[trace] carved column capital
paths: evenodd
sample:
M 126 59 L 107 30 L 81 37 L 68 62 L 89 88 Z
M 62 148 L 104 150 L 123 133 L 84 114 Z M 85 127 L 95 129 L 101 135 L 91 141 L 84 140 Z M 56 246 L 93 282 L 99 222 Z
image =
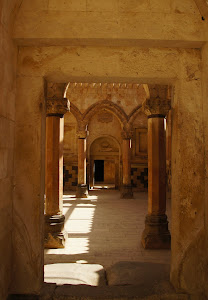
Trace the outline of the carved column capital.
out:
M 70 110 L 70 103 L 68 99 L 67 98 L 63 98 L 59 99 L 48 98 L 46 104 L 46 115 L 49 116 L 57 116 L 64 117 L 62 116 Z
M 121 133 L 122 138 L 125 139 L 131 139 L 133 136 L 133 129 L 131 124 L 127 123 L 125 123 L 123 129 Z
M 130 139 L 129 140 L 132 138 L 133 134 L 133 133 L 134 132 L 130 131 L 123 130 L 121 133 L 122 139 L 126 140 Z
M 145 114 L 149 117 L 153 116 L 158 117 L 156 116 L 165 118 L 171 108 L 171 100 L 167 99 L 165 100 L 159 99 L 161 98 L 149 98 L 151 99 L 147 99 L 143 102 L 142 107 Z
M 78 130 L 77 133 L 77 137 L 80 139 L 86 139 L 88 134 L 88 131 L 84 130 Z
M 80 139 L 85 139 L 87 136 L 88 135 L 87 126 L 86 122 L 82 121 L 80 121 L 78 122 L 77 137 Z

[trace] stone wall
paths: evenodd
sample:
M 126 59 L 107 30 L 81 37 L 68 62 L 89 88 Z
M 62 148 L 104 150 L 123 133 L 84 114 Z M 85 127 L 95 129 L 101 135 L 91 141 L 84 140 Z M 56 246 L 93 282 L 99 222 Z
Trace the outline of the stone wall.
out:
M 126 45 L 147 47 L 154 46 L 160 46 L 164 47 L 176 45 L 182 47 L 187 44 L 191 47 L 201 46 L 204 39 L 204 33 L 205 25 L 198 10 L 194 0 L 187 0 L 183 1 L 175 0 L 158 1 L 154 0 L 145 1 L 125 0 L 98 1 L 90 0 L 74 0 L 70 1 L 58 0 L 36 0 L 29 4 L 28 0 L 24 0 L 16 22 L 15 38 L 19 44 L 34 44 L 34 40 L 40 45 L 48 45 L 60 43 L 63 45 L 92 45 L 96 42 L 97 46 L 102 45 L 112 46 L 115 45 Z M 116 60 L 110 64 L 113 69 L 117 67 Z M 79 51 L 75 54 L 79 57 Z
M 14 142 L 15 120 L 15 104 L 16 82 L 16 70 L 17 50 L 12 40 L 13 21 L 17 10 L 21 1 L 9 1 L 3 0 L 0 4 L 0 86 L 0 246 L 0 299 L 5 300 L 12 280 L 12 202 L 14 186 Z
M 42 240 L 44 179 L 44 79 L 56 82 L 108 82 L 139 83 L 156 84 L 173 84 L 172 111 L 172 243 L 171 280 L 175 287 L 181 290 L 198 292 L 204 282 L 193 270 L 186 267 L 197 265 L 195 258 L 203 256 L 203 231 L 205 222 L 204 213 L 205 192 L 204 151 L 204 142 L 207 119 L 206 99 L 207 95 L 207 51 L 205 46 L 203 53 L 204 72 L 203 95 L 202 92 L 201 47 L 208 38 L 207 22 L 203 20 L 193 0 L 138 1 L 84 1 L 37 0 L 31 1 L 23 0 L 20 12 L 16 20 L 14 37 L 19 46 L 18 65 L 18 87 L 16 113 L 16 128 L 15 175 L 14 222 L 15 226 L 14 237 L 14 248 L 13 293 L 38 293 L 43 279 L 43 245 Z M 203 104 L 205 109 L 203 125 Z M 8 266 L 4 259 L 4 266 Z
M 60 81 L 60 72 L 62 80 L 67 83 L 68 74 L 72 74 L 76 68 L 79 79 L 88 73 L 86 79 L 93 82 L 96 77 L 100 79 L 100 75 L 104 76 L 103 81 L 110 78 L 122 78 L 126 82 L 135 82 L 135 76 L 139 82 L 153 83 L 157 82 L 174 84 L 174 96 L 172 102 L 173 111 L 172 122 L 173 126 L 172 131 L 172 159 L 173 163 L 172 170 L 172 272 L 172 281 L 176 287 L 181 287 L 181 280 L 179 274 L 181 266 L 181 261 L 192 241 L 196 238 L 204 224 L 204 161 L 203 138 L 201 78 L 201 53 L 198 49 L 154 48 L 149 49 L 126 47 L 117 48 L 113 47 L 44 47 L 40 48 L 34 47 L 23 47 L 19 49 L 18 65 L 18 83 L 19 87 L 18 98 L 20 104 L 17 108 L 17 115 L 25 129 L 17 132 L 17 141 L 27 133 L 26 126 L 30 128 L 30 136 L 36 137 L 36 152 L 34 152 L 34 145 L 30 139 L 24 138 L 24 147 L 18 157 L 18 167 L 25 166 L 25 154 L 26 152 L 28 169 L 30 163 L 37 164 L 30 182 L 36 185 L 32 188 L 30 183 L 24 180 L 24 188 L 18 188 L 18 192 L 21 196 L 21 202 L 31 206 L 26 211 L 31 212 L 34 206 L 39 206 L 42 200 L 38 194 L 40 178 L 40 155 L 41 143 L 40 118 L 41 114 L 39 110 L 42 100 L 43 87 L 41 83 L 44 76 L 53 76 L 53 80 Z M 34 253 L 40 254 L 41 246 L 33 236 L 34 229 L 31 228 L 31 213 L 30 219 L 24 218 L 24 223 L 29 232 L 34 246 L 40 249 Z M 26 98 L 30 116 L 26 123 L 23 102 Z M 40 232 L 40 223 L 36 223 L 37 219 L 35 214 L 33 222 L 37 231 Z M 112 68 L 109 63 L 110 59 L 113 63 L 117 60 L 118 68 Z M 32 275 L 28 286 L 34 286 L 34 275 Z M 25 258 L 19 270 L 25 271 Z M 18 181 L 22 174 L 22 170 L 17 176 Z M 30 267 L 27 272 L 31 273 L 34 268 Z M 41 272 L 36 274 L 40 280 Z M 75 53 L 80 52 L 80 57 Z M 106 70 L 109 70 L 106 78 Z M 23 144 L 22 140 L 18 144 Z M 36 268 L 38 273 L 38 264 Z
M 114 138 L 119 145 L 119 152 L 116 159 L 116 169 L 117 179 L 116 185 L 119 189 L 122 182 L 122 133 L 123 127 L 122 118 L 131 119 L 132 129 L 132 148 L 131 163 L 134 164 L 132 172 L 132 183 L 134 190 L 147 191 L 147 156 L 147 118 L 145 114 L 140 111 L 143 102 L 146 98 L 146 93 L 142 84 L 122 83 L 69 83 L 67 88 L 66 97 L 70 99 L 71 107 L 71 113 L 66 113 L 65 118 L 64 151 L 64 190 L 76 190 L 77 180 L 77 137 L 76 133 L 78 127 L 76 118 L 78 109 L 86 121 L 88 133 L 87 140 L 87 161 L 88 169 L 87 180 L 92 186 L 93 168 L 94 160 L 98 159 L 105 160 L 105 183 L 115 183 L 113 178 L 109 179 L 110 173 L 110 156 L 112 156 L 112 161 L 115 161 L 114 155 L 109 148 L 105 152 L 99 153 L 100 149 L 92 155 L 91 145 L 101 137 Z

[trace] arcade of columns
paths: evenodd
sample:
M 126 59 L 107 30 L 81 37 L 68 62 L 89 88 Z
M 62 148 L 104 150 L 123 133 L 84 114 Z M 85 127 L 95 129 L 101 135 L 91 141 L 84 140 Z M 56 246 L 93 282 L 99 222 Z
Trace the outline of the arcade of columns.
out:
M 170 127 L 168 130 L 168 138 L 166 142 L 165 118 L 170 115 L 171 103 L 169 95 L 169 88 L 166 86 L 154 86 L 150 95 L 143 103 L 142 108 L 143 112 L 148 116 L 148 211 L 145 222 L 145 227 L 142 237 L 142 244 L 144 248 L 151 249 L 166 249 L 170 248 L 171 237 L 168 228 L 168 222 L 166 214 L 166 150 L 170 156 Z M 70 110 L 69 100 L 64 97 L 60 98 L 60 92 L 57 96 L 47 97 L 46 104 L 46 157 L 45 196 L 45 248 L 64 248 L 66 236 L 64 229 L 64 224 L 65 218 L 62 212 L 63 199 L 63 152 L 64 114 Z M 78 175 L 77 198 L 88 198 L 88 189 L 86 181 L 86 142 L 88 134 L 87 127 L 87 123 L 80 120 L 78 123 L 78 130 L 77 134 L 78 142 Z M 126 199 L 133 198 L 133 194 L 131 184 L 130 144 L 132 135 L 130 124 L 124 124 L 122 135 L 123 140 L 122 151 L 123 177 L 122 176 L 121 198 Z

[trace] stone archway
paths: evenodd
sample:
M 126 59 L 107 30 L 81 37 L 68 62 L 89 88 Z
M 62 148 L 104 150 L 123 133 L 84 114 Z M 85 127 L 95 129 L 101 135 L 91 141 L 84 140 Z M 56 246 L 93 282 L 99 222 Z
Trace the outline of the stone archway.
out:
M 119 188 L 120 184 L 120 146 L 118 141 L 113 137 L 108 135 L 104 135 L 95 139 L 91 144 L 89 148 L 90 157 L 89 172 L 89 179 L 90 187 L 93 187 L 96 182 L 95 173 L 95 162 L 98 161 L 103 161 L 103 184 L 112 186 L 116 188 Z

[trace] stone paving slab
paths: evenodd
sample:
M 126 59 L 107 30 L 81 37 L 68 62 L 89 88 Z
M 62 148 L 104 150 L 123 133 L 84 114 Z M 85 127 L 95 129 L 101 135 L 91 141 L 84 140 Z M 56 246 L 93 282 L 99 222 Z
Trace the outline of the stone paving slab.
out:
M 68 234 L 68 237 L 65 249 L 55 249 L 45 250 L 45 263 L 73 263 L 77 261 L 84 260 L 88 263 L 93 264 L 100 264 L 107 268 L 118 262 L 123 261 L 150 262 L 154 262 L 167 264 L 170 263 L 170 250 L 144 250 L 141 244 L 141 237 L 144 226 L 145 217 L 147 213 L 147 193 L 134 193 L 134 199 L 120 199 L 120 193 L 116 190 L 98 190 L 96 191 L 90 191 L 89 199 L 76 199 L 73 194 L 64 195 L 63 207 L 66 218 L 65 228 Z M 170 221 L 170 203 L 168 203 L 168 217 Z
M 107 281 L 109 286 L 116 285 L 140 285 L 148 287 L 159 287 L 162 283 L 166 282 L 166 292 L 168 288 L 170 293 L 174 291 L 169 282 L 170 266 L 166 264 L 151 263 L 137 262 L 132 262 L 126 261 L 128 262 L 121 262 L 117 263 L 106 270 Z
M 46 265 L 44 267 L 44 281 L 48 283 L 55 283 L 58 285 L 70 284 L 71 285 L 78 285 L 82 284 L 94 286 L 105 286 L 106 284 L 106 280 L 105 271 L 101 265 L 95 264 L 89 264 L 67 263 L 54 263 L 56 264 L 52 264 Z
M 141 299 L 144 300 L 190 300 L 189 296 L 184 294 L 168 293 L 167 291 L 166 293 L 152 294 L 152 290 L 143 288 L 142 286 L 121 286 L 107 287 L 109 286 L 103 287 L 96 287 L 81 285 L 76 286 L 70 285 L 57 286 L 50 284 L 45 284 L 42 293 L 41 300 L 92 300 L 100 299 L 117 300 L 128 300 L 126 299 L 137 300 Z

